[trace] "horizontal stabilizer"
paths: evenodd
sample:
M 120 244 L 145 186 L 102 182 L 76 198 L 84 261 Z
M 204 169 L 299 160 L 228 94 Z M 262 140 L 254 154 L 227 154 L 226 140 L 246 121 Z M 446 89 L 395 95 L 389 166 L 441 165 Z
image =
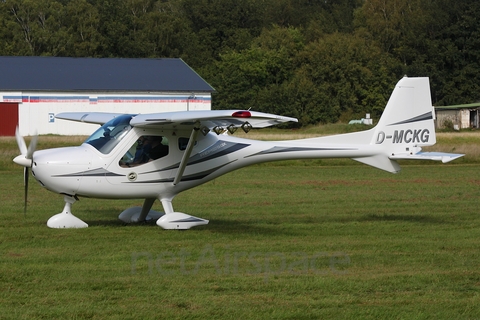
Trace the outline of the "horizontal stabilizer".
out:
M 465 155 L 463 154 L 444 153 L 440 152 L 418 152 L 420 153 L 412 154 L 399 154 L 393 155 L 389 157 L 390 159 L 399 160 L 401 159 L 406 160 L 429 160 L 442 161 L 442 163 L 446 163 L 461 157 Z

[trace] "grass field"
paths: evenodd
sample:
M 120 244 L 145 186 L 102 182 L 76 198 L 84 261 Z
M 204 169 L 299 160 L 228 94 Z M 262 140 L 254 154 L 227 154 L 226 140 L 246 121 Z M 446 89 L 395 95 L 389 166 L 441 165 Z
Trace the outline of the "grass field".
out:
M 478 201 L 480 197 L 480 162 L 477 156 L 480 144 L 477 133 L 439 134 L 437 150 L 467 153 L 468 157 L 447 165 L 405 163 L 400 174 L 389 174 L 349 160 L 295 161 L 259 165 L 239 170 L 177 196 L 174 202 L 174 209 L 209 219 L 210 224 L 184 232 L 163 230 L 154 224 L 124 225 L 116 218 L 121 211 L 142 201 L 80 199 L 73 207 L 73 213 L 91 226 L 85 230 L 53 230 L 46 227 L 46 219 L 63 209 L 63 199 L 31 181 L 27 216 L 23 215 L 23 193 L 22 168 L 10 164 L 17 152 L 14 138 L 0 138 L 0 170 L 2 174 L 0 200 L 0 319 L 161 319 L 165 318 L 218 319 L 474 319 L 480 318 L 480 221 Z M 39 148 L 69 144 L 61 137 L 41 137 Z M 162 210 L 158 202 L 155 209 Z

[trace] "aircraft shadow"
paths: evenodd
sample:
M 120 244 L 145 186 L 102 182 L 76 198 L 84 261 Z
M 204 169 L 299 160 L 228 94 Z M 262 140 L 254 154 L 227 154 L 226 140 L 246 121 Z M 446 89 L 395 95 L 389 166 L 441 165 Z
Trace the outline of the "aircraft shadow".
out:
M 287 235 L 296 233 L 290 229 L 286 229 L 280 224 L 275 223 L 267 224 L 254 220 L 234 220 L 214 218 L 206 225 L 194 227 L 188 231 L 202 231 L 207 230 L 211 232 L 228 233 L 232 234 L 237 233 L 253 235 L 258 234 Z M 364 216 L 350 219 L 345 217 L 337 219 L 329 219 L 325 221 L 308 219 L 308 223 L 326 223 L 334 221 L 347 223 L 353 221 L 361 222 L 382 221 L 393 221 L 419 223 L 432 224 L 444 224 L 449 222 L 443 217 L 437 217 L 433 215 L 425 214 L 418 215 L 406 214 L 369 214 Z M 79 217 L 83 220 L 90 226 L 132 227 L 150 227 L 161 228 L 156 225 L 156 221 L 148 221 L 144 222 L 127 224 L 117 218 L 117 215 L 108 210 L 100 210 L 95 214 L 99 214 L 96 218 L 91 216 L 87 218 Z
M 282 234 L 286 235 L 292 233 L 282 228 L 278 228 L 278 225 L 272 225 L 271 227 L 257 226 L 255 221 L 249 222 L 242 222 L 218 219 L 211 219 L 208 225 L 194 227 L 187 231 L 190 232 L 205 232 L 205 231 L 218 233 L 235 234 L 246 234 L 253 235 L 257 234 L 260 235 L 273 234 L 277 235 Z M 113 217 L 112 219 L 103 218 L 92 220 L 83 220 L 91 227 L 127 227 L 131 228 L 142 227 L 153 227 L 162 230 L 159 226 L 156 225 L 156 221 L 151 221 L 127 224 Z M 187 230 L 178 230 L 182 232 Z
M 259 225 L 261 222 L 256 220 L 248 221 L 221 219 L 214 218 L 210 220 L 208 225 L 193 227 L 188 231 L 205 231 L 227 233 L 260 234 L 283 234 L 292 233 L 276 224 L 272 224 L 271 226 Z M 152 220 L 138 223 L 125 223 L 118 219 L 118 212 L 112 213 L 112 210 L 97 210 L 95 213 L 89 212 L 87 217 L 86 215 L 79 213 L 78 217 L 87 223 L 91 227 L 97 226 L 106 227 L 153 227 L 161 229 L 160 227 L 156 225 L 156 221 Z
M 444 218 L 436 217 L 432 215 L 413 215 L 405 214 L 407 215 L 393 214 L 370 214 L 356 221 L 400 221 L 409 222 L 424 223 L 428 223 L 443 224 L 447 222 Z
M 211 219 L 208 225 L 202 227 L 211 231 L 221 233 L 227 233 L 231 234 L 235 233 L 250 234 L 250 235 L 259 234 L 265 235 L 266 234 L 273 234 L 277 235 L 282 234 L 291 234 L 292 232 L 282 227 L 278 224 L 272 224 L 267 226 L 263 225 L 258 225 L 262 222 L 254 220 L 250 221 L 228 220 L 226 219 Z

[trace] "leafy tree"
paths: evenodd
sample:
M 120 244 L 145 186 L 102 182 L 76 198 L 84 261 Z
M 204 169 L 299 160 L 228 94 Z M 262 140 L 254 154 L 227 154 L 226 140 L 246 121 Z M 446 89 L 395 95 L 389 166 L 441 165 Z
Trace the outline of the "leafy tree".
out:
M 357 11 L 356 20 L 356 25 L 359 29 L 364 28 L 376 39 L 382 44 L 383 50 L 390 53 L 404 65 L 405 72 L 410 76 L 429 76 L 431 81 L 433 103 L 437 105 L 455 104 L 472 102 L 478 100 L 479 66 L 478 62 L 480 45 L 479 37 L 480 31 L 476 20 L 480 12 L 480 5 L 478 1 L 470 0 L 451 1 L 447 0 L 395 0 L 391 1 L 369 0 Z
M 343 114 L 348 116 L 363 117 L 365 112 L 378 116 L 383 109 L 397 77 L 393 72 L 396 64 L 394 60 L 383 52 L 375 43 L 356 36 L 335 33 L 306 46 L 304 51 L 299 54 L 297 77 L 303 78 L 303 82 L 309 81 L 314 84 L 313 91 L 310 95 L 311 101 L 309 109 L 315 110 L 304 116 L 310 123 L 323 122 L 337 122 Z
M 198 38 L 191 28 L 188 20 L 185 16 L 180 2 L 176 1 L 163 2 L 157 1 L 153 6 L 152 11 L 145 14 L 139 23 L 141 27 L 140 33 L 144 40 L 145 46 L 148 50 L 144 53 L 146 57 L 169 57 L 182 58 L 191 65 L 201 65 L 203 61 L 196 60 L 197 54 Z
M 306 28 L 312 22 L 318 22 L 317 25 L 321 25 L 322 31 L 329 33 L 336 32 L 349 32 L 353 30 L 353 12 L 360 4 L 362 0 L 347 0 L 325 1 L 297 0 L 264 0 L 265 8 L 265 21 L 264 25 L 268 26 L 273 24 L 282 27 L 287 27 Z
M 444 0 L 439 0 L 440 5 L 450 5 L 443 10 L 448 14 L 446 22 L 432 40 L 440 50 L 427 53 L 428 59 L 435 61 L 435 66 L 438 70 L 442 71 L 439 75 L 439 85 L 434 88 L 438 91 L 437 101 L 437 105 L 443 105 L 469 103 L 479 101 L 480 79 L 480 27 L 477 21 L 480 14 L 480 2 L 471 0 L 464 0 L 449 4 Z
M 437 106 L 479 101 L 480 77 L 480 26 L 477 22 L 480 11 L 480 2 L 473 0 L 347 0 L 325 1 L 297 0 L 2 0 L 0 4 L 0 55 L 39 55 L 107 57 L 181 57 L 218 90 L 213 101 L 214 108 L 248 108 L 298 117 L 302 124 L 348 120 L 353 117 L 361 117 L 368 112 L 377 117 L 382 110 L 394 84 L 402 75 L 430 77 L 433 101 Z
M 16 27 L 15 23 L 11 19 L 6 2 L 0 2 L 0 55 L 8 56 L 9 55 L 14 55 L 15 50 L 14 48 L 16 44 L 13 40 L 15 35 L 14 28 Z
M 190 22 L 191 29 L 201 40 L 197 42 L 196 54 L 201 57 L 200 61 L 210 63 L 219 58 L 221 54 L 234 50 L 240 50 L 248 48 L 253 38 L 259 34 L 263 25 L 262 12 L 263 7 L 261 2 L 253 0 L 182 0 L 182 8 L 186 17 Z
M 71 0 L 66 6 L 65 10 L 69 36 L 70 36 L 68 52 L 68 56 L 81 57 L 96 57 L 101 56 L 100 48 L 102 43 L 104 42 L 104 38 L 100 32 L 100 26 L 101 22 L 99 13 L 97 8 L 85 0 Z
M 100 20 L 99 31 L 102 36 L 102 42 L 98 48 L 99 51 L 102 57 L 121 57 L 130 58 L 137 57 L 136 53 L 138 50 L 135 46 L 135 44 L 131 37 L 131 30 L 135 30 L 132 21 L 133 20 L 132 16 L 127 5 L 127 0 L 111 1 L 113 0 L 97 0 L 95 3 L 95 7 L 97 8 Z
M 283 83 L 290 80 L 294 73 L 294 65 L 293 60 L 298 51 L 304 46 L 302 34 L 296 28 L 285 28 L 275 27 L 271 30 L 264 29 L 261 35 L 253 41 L 251 48 L 238 52 L 234 51 L 221 55 L 221 60 L 216 63 L 215 68 L 208 71 L 211 76 L 210 81 L 219 93 L 215 98 L 215 109 L 231 108 L 253 109 L 269 112 L 276 112 L 277 108 L 269 104 L 268 96 L 276 93 Z
M 68 39 L 68 35 L 65 28 L 64 21 L 64 13 L 62 4 L 56 1 L 42 0 L 5 0 L 2 4 L 3 17 L 7 19 L 4 23 L 5 28 L 11 28 L 12 32 L 8 40 L 10 43 L 6 45 L 11 53 L 19 55 L 60 55 L 64 54 Z

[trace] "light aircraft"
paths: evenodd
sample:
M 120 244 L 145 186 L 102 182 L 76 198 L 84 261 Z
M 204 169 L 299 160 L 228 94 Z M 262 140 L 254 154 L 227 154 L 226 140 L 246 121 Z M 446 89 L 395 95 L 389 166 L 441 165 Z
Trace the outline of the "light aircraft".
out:
M 314 158 L 349 158 L 380 169 L 395 173 L 401 169 L 396 160 L 403 159 L 451 161 L 464 155 L 433 152 L 422 152 L 421 147 L 435 145 L 434 112 L 431 101 L 429 79 L 404 77 L 397 84 L 377 125 L 372 129 L 360 132 L 305 139 L 285 141 L 261 141 L 239 138 L 231 135 L 238 127 L 247 132 L 252 128 L 261 128 L 290 121 L 297 122 L 295 118 L 244 110 L 185 111 L 147 114 L 122 114 L 89 112 L 59 113 L 55 118 L 102 125 L 80 146 L 35 151 L 37 139 L 35 135 L 28 148 L 17 130 L 17 140 L 21 153 L 13 161 L 25 167 L 25 207 L 27 195 L 29 168 L 37 181 L 48 190 L 64 196 L 65 205 L 62 212 L 51 217 L 46 224 L 52 228 L 81 228 L 89 226 L 71 213 L 71 205 L 80 198 L 145 199 L 142 207 L 129 208 L 119 214 L 119 219 L 127 223 L 156 219 L 156 224 L 165 229 L 188 229 L 192 227 L 207 224 L 207 220 L 173 210 L 172 202 L 173 198 L 182 191 L 195 187 L 234 170 L 250 165 L 269 161 Z M 161 202 L 164 212 L 150 210 L 157 199 Z

